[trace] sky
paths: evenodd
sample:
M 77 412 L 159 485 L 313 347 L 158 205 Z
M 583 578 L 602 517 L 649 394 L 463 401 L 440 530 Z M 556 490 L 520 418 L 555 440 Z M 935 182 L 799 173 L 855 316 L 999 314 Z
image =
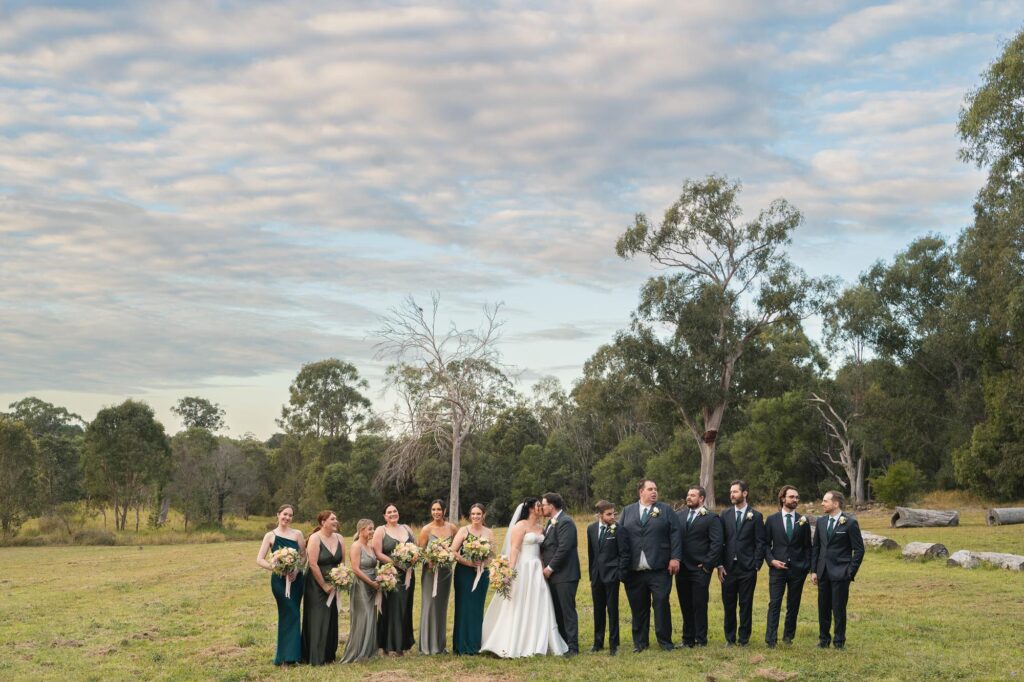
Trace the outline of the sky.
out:
M 377 2 L 26 2 L 0 0 L 0 407 L 32 394 L 92 419 L 98 410 L 131 397 L 147 401 L 172 434 L 181 426 L 168 409 L 182 396 L 201 395 L 223 406 L 230 434 L 272 435 L 291 381 L 303 364 L 334 356 L 357 365 L 379 409 L 389 406 L 374 348 L 381 317 L 410 294 L 423 303 L 439 292 L 443 318 L 474 326 L 486 303 L 504 302 L 503 359 L 517 370 L 523 392 L 539 377 L 554 376 L 570 387 L 588 357 L 628 323 L 642 282 L 658 272 L 645 260 L 621 261 L 614 243 L 639 211 L 657 221 L 687 180 L 720 173 L 742 182 L 747 217 L 781 196 L 804 212 L 789 253 L 810 275 L 836 275 L 847 281 L 927 232 L 953 237 L 971 222 L 971 203 L 984 172 L 959 161 L 956 122 L 963 101 L 1006 42 L 1024 27 L 1024 2 L 720 0 Z

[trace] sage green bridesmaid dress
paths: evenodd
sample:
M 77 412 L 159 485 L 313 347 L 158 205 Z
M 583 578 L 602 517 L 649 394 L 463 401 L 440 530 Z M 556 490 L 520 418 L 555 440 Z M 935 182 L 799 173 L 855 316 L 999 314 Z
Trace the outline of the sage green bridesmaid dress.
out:
M 340 662 L 347 663 L 375 657 L 378 649 L 377 640 L 377 613 L 375 601 L 376 591 L 357 577 L 351 590 L 350 629 L 348 639 Z M 377 561 L 373 553 L 363 547 L 360 558 L 360 569 L 373 579 L 376 574 Z
M 452 581 L 452 571 L 450 567 L 446 567 L 437 572 L 437 596 L 433 597 L 434 570 L 424 566 L 422 571 L 421 590 L 421 613 L 419 625 L 419 651 L 424 654 L 433 654 L 446 653 L 447 635 L 447 614 Z M 430 534 L 430 542 L 444 539 Z
M 304 591 L 305 598 L 303 612 L 302 637 L 302 660 L 312 665 L 319 665 L 335 662 L 338 645 L 338 608 L 336 602 L 327 607 L 328 595 L 317 582 L 311 570 L 307 570 Z M 315 559 L 321 573 L 326 578 L 330 571 L 342 562 L 343 552 L 339 536 L 338 545 L 332 553 L 321 539 L 318 555 Z M 341 599 L 340 595 L 334 599 Z
M 271 586 L 278 610 L 278 624 L 277 643 L 274 664 L 279 665 L 300 662 L 302 653 L 300 622 L 300 606 L 303 595 L 303 578 L 300 574 L 292 583 L 289 597 L 285 596 L 285 578 L 272 573 L 271 578 Z M 276 535 L 270 552 L 287 547 L 300 551 L 298 542 Z
M 396 590 L 383 596 L 382 613 L 378 620 L 378 645 L 386 652 L 403 652 L 412 648 L 415 642 L 413 635 L 412 621 L 413 601 L 415 586 L 415 575 L 406 589 L 405 585 L 405 573 L 400 571 Z M 383 553 L 389 555 L 400 543 L 385 532 L 382 544 Z M 410 533 L 406 542 L 414 542 Z

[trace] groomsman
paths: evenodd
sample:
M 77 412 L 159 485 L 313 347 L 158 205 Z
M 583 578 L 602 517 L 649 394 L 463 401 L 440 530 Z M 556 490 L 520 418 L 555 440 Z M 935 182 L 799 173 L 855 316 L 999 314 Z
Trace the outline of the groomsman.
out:
M 548 580 L 559 633 L 568 646 L 567 658 L 579 654 L 578 637 L 578 618 L 575 600 L 581 574 L 577 546 L 577 531 L 573 519 L 562 512 L 564 504 L 561 496 L 556 493 L 545 493 L 542 499 L 542 511 L 549 519 L 540 549 L 544 576 Z
M 650 613 L 653 605 L 656 640 L 663 650 L 673 650 L 671 615 L 669 604 L 673 576 L 679 571 L 682 554 L 682 538 L 678 517 L 669 505 L 657 501 L 658 493 L 655 481 L 644 479 L 638 486 L 638 502 L 626 506 L 621 515 L 619 526 L 620 575 L 624 583 L 632 615 L 632 634 L 635 653 L 649 648 Z
M 769 602 L 765 640 L 768 648 L 775 648 L 777 641 L 777 635 L 783 596 L 786 595 L 786 614 L 783 636 L 784 643 L 791 644 L 795 636 L 797 620 L 804 583 L 810 568 L 810 558 L 812 542 L 810 525 L 805 517 L 795 512 L 800 500 L 797 488 L 787 485 L 781 488 L 778 495 L 780 511 L 769 516 L 765 522 L 766 538 L 765 558 L 769 566 Z
M 721 515 L 725 545 L 718 571 L 722 587 L 722 596 L 724 611 L 724 632 L 727 646 L 748 644 L 752 629 L 752 607 L 758 572 L 764 559 L 765 543 L 765 531 L 762 515 L 748 504 L 749 489 L 746 481 L 736 480 L 731 483 L 730 498 L 732 506 Z M 736 617 L 737 601 L 739 606 L 739 624 L 738 631 Z
M 620 578 L 619 567 L 618 527 L 615 521 L 615 506 L 610 502 L 601 499 L 596 505 L 598 520 L 590 525 L 587 530 L 588 548 L 588 561 L 594 616 L 594 642 L 591 652 L 597 652 L 603 650 L 606 619 L 607 615 L 609 654 L 615 657 L 620 642 L 619 633 L 618 609 Z
M 707 645 L 709 588 L 712 576 L 719 562 L 723 544 L 722 528 L 719 517 L 704 506 L 706 495 L 705 488 L 693 485 L 688 491 L 684 507 L 678 513 L 682 531 L 683 544 L 682 567 L 676 577 L 676 589 L 683 620 L 682 645 L 688 648 Z
M 830 643 L 837 649 L 843 649 L 846 641 L 846 610 L 849 594 L 849 585 L 854 579 L 862 563 L 865 547 L 857 520 L 843 512 L 845 497 L 837 491 L 829 491 L 823 496 L 822 505 L 824 515 L 818 517 L 811 555 L 811 580 L 818 588 L 819 648 L 827 648 Z M 831 620 L 835 620 L 834 635 L 830 636 Z

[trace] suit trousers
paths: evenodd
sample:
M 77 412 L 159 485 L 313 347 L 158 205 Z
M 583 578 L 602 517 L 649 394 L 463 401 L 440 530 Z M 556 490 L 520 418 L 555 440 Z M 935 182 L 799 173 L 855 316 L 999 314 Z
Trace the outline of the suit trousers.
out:
M 850 580 L 831 581 L 826 573 L 819 574 L 818 594 L 819 643 L 826 645 L 830 643 L 839 646 L 844 646 L 846 639 L 846 628 L 847 606 Z M 834 635 L 830 637 L 831 620 L 834 620 Z
M 731 643 L 748 644 L 752 629 L 752 612 L 753 600 L 757 579 L 757 571 L 742 572 L 734 571 L 726 574 L 722 589 L 722 595 L 724 611 L 724 631 L 726 642 Z M 736 616 L 737 602 L 739 607 L 739 625 L 737 631 L 737 620 Z
M 683 567 L 676 576 L 676 590 L 682 614 L 683 624 L 682 641 L 684 645 L 706 645 L 708 640 L 708 610 L 710 581 L 713 574 L 700 569 L 696 570 L 689 570 Z
M 619 582 L 602 583 L 601 581 L 594 581 L 591 585 L 591 590 L 594 613 L 594 646 L 599 649 L 603 648 L 605 639 L 606 615 L 608 627 L 608 643 L 610 648 L 618 649 L 620 642 L 618 611 L 619 591 Z
M 783 597 L 786 596 L 786 614 L 783 632 L 783 639 L 790 640 L 794 639 L 804 583 L 808 572 L 800 569 L 781 569 L 769 568 L 769 601 L 765 642 L 771 644 L 776 644 Z
M 634 648 L 644 649 L 649 646 L 650 613 L 653 606 L 655 625 L 655 633 L 658 644 L 664 649 L 673 648 L 672 637 L 671 611 L 668 603 L 672 587 L 671 575 L 665 569 L 643 571 L 629 571 L 626 580 L 626 591 L 632 614 L 632 633 Z
M 578 581 L 567 581 L 569 582 L 549 583 L 558 631 L 568 646 L 570 652 L 579 653 L 578 634 L 578 617 L 575 604 L 576 595 L 578 588 Z

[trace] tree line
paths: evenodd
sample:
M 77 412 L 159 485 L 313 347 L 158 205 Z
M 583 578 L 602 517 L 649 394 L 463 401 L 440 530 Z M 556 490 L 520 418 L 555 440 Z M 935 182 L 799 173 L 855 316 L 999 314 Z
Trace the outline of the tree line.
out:
M 377 351 L 389 364 L 387 383 L 398 403 L 390 414 L 373 414 L 357 367 L 335 357 L 305 365 L 297 374 L 279 420 L 281 431 L 268 440 L 225 437 L 222 408 L 198 396 L 183 397 L 174 408 L 183 428 L 170 437 L 146 404 L 132 400 L 101 410 L 91 422 L 32 396 L 12 404 L 0 420 L 0 523 L 7 536 L 30 514 L 52 514 L 77 503 L 112 512 L 115 528 L 164 523 L 172 507 L 194 526 L 223 523 L 226 514 L 269 514 L 282 502 L 297 504 L 300 517 L 331 507 L 346 521 L 377 514 L 384 501 L 395 502 L 410 519 L 427 518 L 429 500 L 445 497 L 457 511 L 478 500 L 492 509 L 491 522 L 501 522 L 522 496 L 557 489 L 573 508 L 587 508 L 597 497 L 626 504 L 639 477 L 653 477 L 669 499 L 681 499 L 695 482 L 707 488 L 711 505 L 733 477 L 747 479 L 754 499 L 768 501 L 783 482 L 818 493 L 839 486 L 856 504 L 872 497 L 899 504 L 923 490 L 963 488 L 995 501 L 1024 497 L 1024 73 L 1024 32 L 1013 39 L 966 99 L 958 123 L 963 159 L 989 171 L 974 202 L 974 220 L 954 241 L 932 234 L 913 240 L 890 260 L 876 262 L 852 284 L 808 276 L 791 263 L 786 250 L 804 217 L 782 198 L 745 221 L 739 206 L 740 183 L 715 175 L 687 182 L 659 222 L 640 213 L 614 246 L 622 258 L 646 257 L 661 270 L 643 285 L 629 325 L 596 350 L 568 390 L 551 378 L 519 391 L 500 355 L 500 307 L 485 308 L 480 327 L 467 330 L 444 322 L 438 295 L 423 309 L 412 296 L 382 317 Z M 811 315 L 823 321 L 823 339 L 813 342 L 803 328 Z

